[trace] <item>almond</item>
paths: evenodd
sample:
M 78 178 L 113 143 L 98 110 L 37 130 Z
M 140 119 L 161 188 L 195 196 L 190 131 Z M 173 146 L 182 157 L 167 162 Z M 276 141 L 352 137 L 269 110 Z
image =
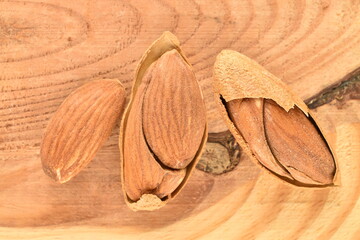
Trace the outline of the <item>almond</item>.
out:
M 98 151 L 110 135 L 113 128 L 119 120 L 124 108 L 125 98 L 125 90 L 119 81 L 115 80 L 95 80 L 84 85 L 72 92 L 62 103 L 49 122 L 42 139 L 40 154 L 44 172 L 53 179 L 60 183 L 65 183 L 80 172 L 95 156 Z
M 205 118 L 206 112 L 199 85 L 191 68 L 184 60 L 177 50 L 172 50 L 163 54 L 148 70 L 148 74 L 143 77 L 151 78 L 144 97 L 143 114 L 143 127 L 146 140 L 153 153 L 157 156 L 160 161 L 168 167 L 175 169 L 181 169 L 186 167 L 194 158 L 200 145 L 205 128 Z

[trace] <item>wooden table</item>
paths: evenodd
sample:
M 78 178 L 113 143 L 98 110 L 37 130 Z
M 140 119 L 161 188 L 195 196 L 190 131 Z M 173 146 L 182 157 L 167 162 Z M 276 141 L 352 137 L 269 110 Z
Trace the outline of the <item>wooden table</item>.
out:
M 360 67 L 360 1 L 338 1 L 332 0 L 317 1 L 243 0 L 203 1 L 142 0 L 64 1 L 54 0 L 34 1 L 0 1 L 0 239 L 360 239 L 360 130 L 359 77 L 355 77 Z M 177 198 L 160 210 L 152 212 L 131 212 L 124 203 L 121 189 L 117 127 L 90 165 L 70 182 L 62 185 L 56 184 L 43 174 L 39 157 L 39 146 L 44 129 L 57 108 L 69 93 L 85 83 L 97 78 L 117 78 L 124 84 L 129 94 L 137 62 L 148 46 L 166 29 L 179 36 L 184 51 L 193 65 L 206 99 L 210 133 L 225 132 L 226 128 L 214 105 L 211 86 L 213 65 L 216 55 L 223 49 L 233 49 L 252 57 L 282 79 L 313 108 L 337 153 L 342 185 L 331 188 L 301 188 L 290 186 L 267 174 L 252 163 L 245 154 L 240 154 L 240 162 L 233 170 L 219 174 L 196 170 L 187 185 Z M 208 165 L 211 154 L 217 143 L 208 145 L 203 161 Z

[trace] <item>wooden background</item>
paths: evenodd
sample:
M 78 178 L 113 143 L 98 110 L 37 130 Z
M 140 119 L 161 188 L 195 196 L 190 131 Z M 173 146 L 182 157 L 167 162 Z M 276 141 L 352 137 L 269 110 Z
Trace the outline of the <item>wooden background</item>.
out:
M 135 239 L 360 239 L 360 122 L 359 85 L 360 77 L 356 77 L 360 64 L 360 0 L 293 1 L 277 0 L 222 0 L 216 1 L 194 0 L 175 1 L 171 0 L 115 0 L 89 1 L 85 0 L 13 1 L 0 1 L 0 239 Z M 121 191 L 118 140 L 118 127 L 89 166 L 69 183 L 57 185 L 43 174 L 39 157 L 39 144 L 47 122 L 67 95 L 76 88 L 93 79 L 102 78 L 118 78 L 130 90 L 136 64 L 147 47 L 165 30 L 172 31 L 180 39 L 185 53 L 193 65 L 206 99 L 210 132 L 224 132 L 226 128 L 214 107 L 211 89 L 212 68 L 216 55 L 225 48 L 239 51 L 255 59 L 281 78 L 313 108 L 335 148 L 340 169 L 341 185 L 333 188 L 317 189 L 294 188 L 259 170 L 243 153 L 238 165 L 231 171 L 218 175 L 196 170 L 187 185 L 177 198 L 160 210 L 153 212 L 133 212 L 126 207 Z M 207 156 L 212 155 L 214 146 L 210 144 L 206 151 Z

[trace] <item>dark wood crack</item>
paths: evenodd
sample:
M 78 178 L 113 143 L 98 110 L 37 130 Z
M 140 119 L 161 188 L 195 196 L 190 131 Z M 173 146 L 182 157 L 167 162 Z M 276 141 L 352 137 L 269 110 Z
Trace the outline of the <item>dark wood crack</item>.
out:
M 355 99 L 360 99 L 360 69 L 357 70 L 345 77 L 343 81 L 338 84 L 325 89 L 323 91 L 307 100 L 305 102 L 311 110 L 321 106 L 336 100 L 337 105 L 341 108 L 348 100 Z

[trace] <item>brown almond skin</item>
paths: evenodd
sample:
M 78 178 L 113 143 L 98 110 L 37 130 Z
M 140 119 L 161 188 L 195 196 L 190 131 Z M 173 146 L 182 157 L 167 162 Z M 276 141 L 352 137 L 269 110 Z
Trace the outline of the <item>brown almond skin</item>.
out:
M 147 143 L 144 136 L 143 126 L 143 122 L 146 117 L 142 114 L 145 92 L 150 82 L 156 65 L 152 64 L 144 75 L 143 80 L 137 91 L 137 95 L 133 102 L 132 107 L 129 113 L 127 127 L 125 131 L 124 146 L 124 185 L 127 196 L 134 202 L 138 201 L 143 194 L 154 194 L 161 198 L 170 195 L 181 183 L 185 176 L 185 172 L 180 170 L 165 170 L 156 160 L 148 147 Z
M 200 146 L 205 128 L 206 122 L 206 113 L 200 89 L 194 74 L 190 66 L 186 63 L 177 50 L 173 50 L 164 54 L 153 64 L 148 68 L 152 75 L 148 75 L 151 79 L 144 98 L 143 113 L 143 127 L 146 140 L 153 153 L 157 156 L 158 160 L 168 167 L 175 169 L 183 169 L 193 160 Z
M 159 197 L 159 198 L 163 198 L 167 196 L 171 196 L 170 194 L 175 191 L 176 188 L 181 184 L 184 179 L 186 175 L 186 169 L 183 169 L 179 170 L 166 170 L 161 183 L 156 189 L 153 193 Z
M 277 174 L 287 178 L 293 180 L 290 174 L 276 159 L 273 155 L 269 147 L 265 136 L 265 132 L 263 120 L 263 99 L 254 99 L 237 99 L 226 103 L 227 110 L 229 114 L 230 118 L 239 132 L 247 143 L 252 152 L 260 163 L 268 169 L 272 171 Z
M 270 149 L 278 161 L 290 172 L 294 179 L 309 184 L 332 184 L 335 172 L 335 165 L 333 157 L 327 145 L 318 129 L 314 125 L 299 108 L 295 107 L 287 112 L 271 100 L 265 100 L 264 107 L 264 123 L 266 136 L 268 140 Z
M 120 118 L 124 108 L 125 100 L 125 90 L 119 81 L 115 80 L 95 80 L 84 85 L 72 92 L 64 101 L 52 117 L 46 129 L 42 140 L 40 154 L 44 172 L 53 179 L 59 183 L 63 183 L 68 181 L 82 170 L 95 156 L 97 152 L 110 135 L 112 130 Z
M 145 85 L 142 85 L 138 90 L 138 98 L 134 99 L 133 106 L 129 114 L 128 121 L 129 123 L 126 128 L 124 142 L 124 186 L 128 197 L 133 201 L 137 201 L 145 193 L 153 191 L 161 183 L 164 173 L 164 171 L 148 149 L 147 145 L 143 136 L 141 112 L 142 104 L 143 100 L 141 96 L 143 94 Z
M 194 84 L 184 85 L 175 85 L 171 82 L 175 79 L 167 79 L 163 77 L 154 79 L 153 75 L 162 71 L 166 71 L 166 75 L 179 71 L 179 66 L 171 64 L 164 66 L 160 66 L 166 69 L 154 69 L 154 66 L 162 63 L 171 54 L 180 55 L 181 63 L 186 65 L 185 71 L 191 71 L 191 66 L 180 48 L 180 43 L 176 36 L 169 32 L 164 32 L 159 38 L 155 40 L 145 52 L 141 59 L 136 69 L 130 100 L 121 122 L 119 138 L 119 146 L 120 152 L 122 185 L 125 201 L 131 210 L 136 211 L 152 211 L 160 208 L 164 206 L 172 199 L 176 197 L 186 184 L 193 171 L 195 166 L 199 160 L 206 143 L 207 135 L 207 125 L 205 120 L 201 137 L 200 143 L 196 148 L 196 152 L 188 164 L 184 164 L 182 169 L 175 169 L 168 166 L 162 161 L 160 156 L 168 151 L 168 146 L 162 146 L 158 149 L 156 146 L 163 143 L 154 143 L 152 138 L 157 136 L 152 136 L 148 127 L 166 128 L 168 132 L 173 128 L 179 127 L 172 124 L 174 119 L 184 120 L 170 115 L 171 124 L 165 122 L 164 126 L 157 126 L 156 123 L 151 123 L 151 117 L 149 113 L 144 113 L 145 101 L 149 101 L 147 109 L 154 112 L 153 106 L 157 107 L 158 102 L 154 104 L 150 101 L 156 101 L 160 100 L 172 107 L 174 106 L 182 108 L 180 104 L 176 105 L 173 101 L 171 94 L 172 89 L 167 89 L 168 85 L 179 87 L 174 95 L 176 95 Z M 165 88 L 160 91 L 159 89 L 149 89 L 151 81 L 155 81 L 154 86 Z M 196 88 L 200 93 L 195 93 L 195 96 L 200 95 L 203 101 L 201 91 L 195 78 Z M 158 108 L 163 113 L 169 114 L 174 111 Z M 175 147 L 172 151 L 184 150 L 175 143 Z M 190 156 L 189 149 L 185 149 L 185 156 Z M 187 118 L 186 122 L 192 122 L 192 118 Z M 182 111 L 177 110 L 173 112 L 183 114 Z M 171 155 L 180 156 L 176 153 L 170 152 Z M 184 161 L 189 161 L 189 157 L 184 157 Z M 156 170 L 149 170 L 148 166 L 152 167 Z M 177 79 L 182 82 L 189 80 Z M 131 151 L 128 145 L 133 145 Z M 163 170 L 161 171 L 156 169 L 159 167 Z M 205 109 L 204 102 L 201 106 Z M 161 84 L 161 80 L 167 81 Z M 192 140 L 195 144 L 197 140 Z M 185 109 L 184 113 L 189 112 Z M 174 136 L 172 132 L 170 136 Z M 145 121 L 150 121 L 145 124 Z

